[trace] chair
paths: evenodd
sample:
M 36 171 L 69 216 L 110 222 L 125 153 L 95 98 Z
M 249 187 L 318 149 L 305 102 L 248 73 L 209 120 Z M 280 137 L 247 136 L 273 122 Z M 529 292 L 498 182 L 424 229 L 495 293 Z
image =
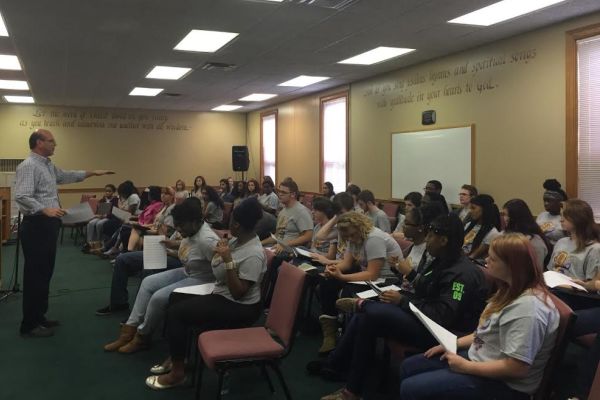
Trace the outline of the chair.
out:
M 545 367 L 543 376 L 539 387 L 533 397 L 533 400 L 546 400 L 551 398 L 553 384 L 556 380 L 555 378 L 556 368 L 562 360 L 568 340 L 569 335 L 576 319 L 576 316 L 568 305 L 553 294 L 549 294 L 559 313 L 560 318 L 556 340 L 555 344 L 550 357 Z
M 229 202 L 225 202 L 224 205 L 222 223 L 225 229 L 229 229 L 230 223 L 230 218 L 233 207 L 233 203 Z
M 96 213 L 98 208 L 99 201 L 96 197 L 92 197 L 87 200 L 87 201 L 90 205 L 90 206 L 94 213 Z
M 71 239 L 73 239 L 73 242 L 77 247 L 80 237 L 84 244 L 86 240 L 84 229 L 88 222 L 83 223 L 65 224 L 61 224 L 60 237 L 60 244 L 62 245 L 64 237 L 64 228 L 71 228 L 70 235 Z M 93 212 L 96 212 L 99 200 L 97 199 L 95 194 L 91 194 L 82 194 L 80 201 L 80 203 L 88 202 Z
M 262 280 L 261 285 L 261 301 L 265 302 L 264 301 L 268 292 L 269 288 L 271 269 L 272 263 L 275 256 L 274 252 L 270 250 L 265 248 L 264 252 L 267 259 L 267 268 Z
M 303 293 L 305 277 L 305 272 L 285 262 L 281 265 L 273 299 L 272 306 L 264 326 L 238 329 L 208 331 L 201 334 L 198 339 L 198 348 L 205 365 L 218 373 L 217 399 L 221 398 L 224 374 L 230 369 L 252 365 L 258 365 L 266 379 L 272 392 L 273 387 L 265 367 L 270 366 L 278 377 L 287 399 L 291 400 L 291 396 L 279 366 L 281 360 L 290 353 L 296 332 L 296 317 Z M 198 383 L 196 395 L 199 399 L 203 366 L 198 367 Z
M 382 208 L 388 217 L 390 221 L 390 225 L 394 230 L 397 222 L 397 214 L 400 206 L 398 203 L 390 202 L 383 202 L 382 204 Z
M 395 239 L 396 241 L 399 245 L 401 249 L 404 256 L 405 257 L 407 257 L 409 252 L 409 250 L 413 244 L 413 242 L 405 239 Z
M 301 203 L 310 210 L 312 210 L 312 205 L 314 198 L 314 194 L 308 193 L 304 193 L 302 197 Z

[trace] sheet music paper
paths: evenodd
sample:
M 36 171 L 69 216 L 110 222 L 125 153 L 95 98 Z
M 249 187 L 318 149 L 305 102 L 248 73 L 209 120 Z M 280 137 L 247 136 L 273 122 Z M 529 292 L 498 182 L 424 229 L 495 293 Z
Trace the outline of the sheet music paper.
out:
M 271 234 L 271 236 L 277 243 L 283 247 L 284 251 L 288 252 L 286 253 L 291 253 L 296 254 L 296 252 L 293 248 L 286 244 L 281 240 L 277 238 L 274 234 Z
M 306 272 L 317 269 L 318 268 L 312 265 L 307 263 L 304 263 L 298 266 L 298 268 L 299 268 Z
M 143 246 L 143 263 L 144 269 L 165 269 L 167 266 L 167 256 L 166 247 L 160 241 L 166 240 L 164 235 L 149 235 L 144 237 Z
M 212 294 L 214 290 L 215 283 L 209 283 L 205 284 L 191 286 L 178 288 L 173 291 L 179 293 L 197 295 L 205 295 Z
M 568 286 L 587 292 L 587 290 L 582 286 L 574 282 L 573 282 L 571 278 L 565 275 L 555 271 L 547 271 L 543 273 L 545 282 L 548 287 L 553 288 L 559 286 Z
M 358 297 L 365 299 L 373 298 L 378 296 L 378 293 L 371 289 L 364 291 L 356 293 Z M 382 291 L 382 292 L 389 291 L 389 290 L 400 291 L 401 289 L 395 285 L 389 285 L 391 286 L 381 287 L 378 289 Z
M 112 215 L 125 222 L 129 220 L 132 216 L 132 214 L 117 207 L 113 207 L 112 211 Z
M 436 339 L 444 348 L 447 351 L 456 354 L 457 350 L 457 336 L 432 320 L 424 314 L 415 306 L 409 302 L 409 306 L 411 310 L 423 324 L 427 329 Z
M 308 251 L 299 247 L 295 247 L 294 249 L 296 253 L 305 257 L 308 258 L 312 259 L 312 257 L 311 252 Z
M 80 223 L 87 222 L 96 217 L 88 202 L 84 202 L 66 210 L 66 214 L 61 219 L 63 224 L 75 224 Z

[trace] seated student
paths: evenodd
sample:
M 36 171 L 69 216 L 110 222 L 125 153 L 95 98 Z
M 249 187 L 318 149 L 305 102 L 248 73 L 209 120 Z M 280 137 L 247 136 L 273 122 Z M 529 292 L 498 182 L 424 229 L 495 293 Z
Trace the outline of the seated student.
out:
M 196 176 L 194 180 L 194 184 L 193 189 L 190 193 L 190 196 L 196 197 L 202 201 L 202 188 L 206 187 L 206 182 L 203 176 Z
M 119 198 L 118 203 L 118 208 L 133 215 L 137 213 L 141 200 L 138 194 L 138 192 L 132 181 L 128 180 L 120 184 L 117 189 L 117 193 Z M 112 237 L 121 225 L 124 222 L 112 214 L 109 219 L 103 226 L 102 231 L 102 236 L 101 240 Z M 94 249 L 89 253 L 99 255 L 112 247 L 114 243 L 105 243 L 98 249 Z
M 127 246 L 127 251 L 134 251 L 142 248 L 143 242 L 142 237 L 146 235 L 164 235 L 169 236 L 174 232 L 174 227 L 171 212 L 175 205 L 174 201 L 175 193 L 173 189 L 169 187 L 162 188 L 161 199 L 162 207 L 159 212 L 155 215 L 152 223 L 142 224 L 140 221 L 131 223 L 132 228 Z
M 222 223 L 223 219 L 224 211 L 224 204 L 222 200 L 214 188 L 210 186 L 205 186 L 202 192 L 204 203 L 203 214 L 205 222 L 215 229 L 219 229 L 223 227 Z
M 231 190 L 229 186 L 229 183 L 227 179 L 224 178 L 220 180 L 219 185 L 219 197 L 225 202 L 223 203 L 228 202 L 232 203 L 233 201 L 233 197 L 230 192 L 231 192 Z
M 122 353 L 131 353 L 150 348 L 152 335 L 164 319 L 170 293 L 176 288 L 213 282 L 215 278 L 210 263 L 213 256 L 213 250 L 220 238 L 212 230 L 203 220 L 201 205 L 197 198 L 193 197 L 185 200 L 174 208 L 172 213 L 176 229 L 183 238 L 179 246 L 178 255 L 183 267 L 166 271 L 146 277 L 142 282 L 131 313 L 125 324 L 121 328 L 121 333 L 117 340 L 104 346 L 105 351 L 118 351 Z
M 313 230 L 312 241 L 310 248 L 311 252 L 326 256 L 330 254 L 335 255 L 337 247 L 338 233 L 336 227 L 330 230 L 326 237 L 322 238 L 317 238 L 317 234 L 325 224 L 336 215 L 333 202 L 325 197 L 318 197 L 313 200 L 312 206 L 313 206 L 312 212 L 314 224 Z
M 274 191 L 274 185 L 269 180 L 264 180 L 262 187 L 262 194 L 258 198 L 259 202 L 265 212 L 275 215 L 279 207 L 279 199 Z
M 260 185 L 257 180 L 253 179 L 249 179 L 247 183 L 246 198 L 250 197 L 254 197 L 257 198 L 260 194 L 261 190 Z
M 503 207 L 502 215 L 505 221 L 505 230 L 501 233 L 521 233 L 530 239 L 533 248 L 535 252 L 537 264 L 542 272 L 546 263 L 546 258 L 550 250 L 550 245 L 546 240 L 540 228 L 535 221 L 533 216 L 526 202 L 520 199 L 512 199 L 505 203 Z
M 235 208 L 242 200 L 246 198 L 246 182 L 242 181 L 238 181 L 237 183 L 236 181 L 232 190 L 231 194 L 233 198 L 233 207 Z
M 321 194 L 325 197 L 332 201 L 335 195 L 333 184 L 330 182 L 324 182 L 322 186 L 322 190 Z
M 417 192 L 409 192 L 404 198 L 404 214 L 401 213 L 399 208 L 397 215 L 397 224 L 394 231 L 391 235 L 397 240 L 404 240 L 403 226 L 404 228 L 405 215 L 413 208 L 421 206 L 422 195 Z
M 175 198 L 178 199 L 184 199 L 190 197 L 190 193 L 186 190 L 186 186 L 184 181 L 180 179 L 179 178 L 176 182 L 175 187 Z
M 109 221 L 110 213 L 101 215 L 97 214 L 93 219 L 89 221 L 86 228 L 87 234 L 86 239 L 87 239 L 82 251 L 87 252 L 91 249 L 102 247 L 102 233 L 104 224 Z M 109 203 L 114 207 L 118 207 L 118 198 L 115 194 L 116 190 L 115 186 L 111 184 L 107 184 L 104 188 L 105 192 L 104 196 L 100 200 L 98 204 Z
M 216 280 L 215 288 L 212 294 L 208 295 L 189 296 L 173 293 L 168 307 L 166 328 L 170 346 L 170 357 L 163 363 L 153 368 L 151 372 L 171 372 L 158 376 L 151 376 L 146 379 L 146 384 L 153 389 L 164 389 L 180 385 L 185 381 L 184 361 L 187 351 L 186 338 L 191 327 L 199 327 L 203 329 L 229 329 L 250 326 L 255 323 L 261 313 L 260 285 L 266 269 L 266 256 L 254 228 L 263 213 L 257 199 L 251 198 L 243 201 L 232 213 L 231 233 L 235 238 L 228 241 L 224 239 L 217 244 L 212 262 L 212 267 Z
M 144 269 L 143 258 L 143 251 L 132 251 L 118 255 L 115 260 L 112 276 L 109 305 L 96 310 L 95 314 L 99 316 L 104 316 L 123 311 L 129 311 L 129 296 L 127 286 L 129 277 L 138 274 Z M 181 262 L 178 257 L 178 250 L 182 237 L 176 230 L 164 243 L 167 249 L 167 264 L 164 269 L 171 269 L 178 268 L 182 266 Z M 148 273 L 154 273 L 161 272 L 164 270 L 148 270 Z
M 566 233 L 561 226 L 561 214 L 562 202 L 567 201 L 567 194 L 562 190 L 559 182 L 554 179 L 549 179 L 544 182 L 543 186 L 545 190 L 543 197 L 545 211 L 539 214 L 536 221 L 552 245 L 555 245 L 557 241 L 565 237 Z
M 474 260 L 482 260 L 486 258 L 490 243 L 496 236 L 500 235 L 499 231 L 500 227 L 500 217 L 498 209 L 491 196 L 485 194 L 481 194 L 471 199 L 470 211 L 471 221 L 465 227 L 465 235 L 463 247 L 464 253 L 470 258 Z
M 465 332 L 471 331 L 477 325 L 477 319 L 483 308 L 486 294 L 485 279 L 481 268 L 474 265 L 462 254 L 463 228 L 461 221 L 454 215 L 443 215 L 437 217 L 430 225 L 426 241 L 427 252 L 435 259 L 418 273 L 419 277 L 414 280 L 415 293 L 410 295 L 388 290 L 382 294 L 379 302 L 352 298 L 344 298 L 337 301 L 337 307 L 342 310 L 356 312 L 335 350 L 329 356 L 326 362 L 320 361 L 312 362 L 307 365 L 309 372 L 323 376 L 339 374 L 347 371 L 347 383 L 345 388 L 331 395 L 323 397 L 322 400 L 357 399 L 361 397 L 375 351 L 376 344 L 378 337 L 387 337 L 409 345 L 425 349 L 435 344 L 436 340 L 414 315 L 409 307 L 409 301 L 434 321 L 450 330 Z M 427 259 L 422 259 L 420 263 L 425 263 Z
M 334 195 L 333 206 L 334 216 L 321 226 L 319 230 L 314 233 L 315 240 L 327 240 L 330 236 L 331 232 L 336 232 L 337 238 L 335 249 L 330 246 L 328 254 L 324 255 L 316 253 L 312 253 L 313 260 L 325 265 L 338 263 L 337 262 L 342 259 L 345 252 L 347 243 L 341 238 L 337 229 L 337 223 L 339 216 L 353 210 L 354 204 L 352 197 L 346 192 L 342 192 Z
M 391 229 L 389 219 L 387 215 L 384 211 L 377 207 L 374 196 L 372 192 L 368 190 L 362 190 L 358 196 L 358 205 L 362 210 L 371 220 L 376 228 L 378 228 L 387 233 L 391 233 Z
M 559 314 L 546 289 L 541 272 L 532 256 L 530 241 L 522 234 L 508 234 L 496 238 L 492 241 L 487 263 L 488 272 L 502 283 L 481 315 L 478 327 L 474 333 L 458 339 L 459 354 L 444 352 L 441 345 L 434 346 L 424 353 L 407 359 L 401 366 L 401 399 L 406 400 L 429 399 L 501 399 L 528 400 L 537 389 L 542 379 L 545 366 L 549 359 L 556 340 L 559 323 Z
M 337 312 L 335 308 L 335 303 L 341 290 L 343 296 L 350 296 L 358 292 L 367 290 L 366 286 L 348 283 L 356 281 L 374 281 L 380 278 L 391 278 L 395 276 L 390 268 L 389 259 L 403 260 L 402 252 L 399 245 L 390 235 L 375 227 L 371 221 L 366 215 L 355 212 L 348 212 L 339 216 L 337 224 L 337 228 L 341 239 L 347 243 L 346 251 L 342 259 L 336 264 L 327 265 L 324 274 L 325 279 L 320 282 L 318 291 L 323 314 L 319 318 L 323 333 L 323 341 L 319 354 L 325 354 L 331 351 L 335 346 L 336 336 L 338 327 Z M 355 262 L 359 267 L 358 271 L 354 270 Z
M 426 185 L 424 189 L 424 194 L 427 195 L 436 194 L 434 195 L 439 195 L 442 202 L 443 202 L 446 213 L 449 213 L 451 209 L 450 208 L 445 198 L 441 193 L 442 189 L 442 185 L 440 181 L 436 180 L 431 180 L 426 183 Z
M 459 202 L 461 206 L 457 214 L 463 223 L 464 224 L 470 221 L 470 202 L 472 198 L 478 195 L 477 187 L 465 183 L 461 188 L 459 192 Z
M 352 196 L 354 203 L 353 211 L 361 213 L 364 213 L 363 209 L 359 206 L 358 201 L 358 196 L 361 192 L 361 188 L 356 185 L 351 183 L 349 183 L 347 187 L 346 192 L 350 194 Z

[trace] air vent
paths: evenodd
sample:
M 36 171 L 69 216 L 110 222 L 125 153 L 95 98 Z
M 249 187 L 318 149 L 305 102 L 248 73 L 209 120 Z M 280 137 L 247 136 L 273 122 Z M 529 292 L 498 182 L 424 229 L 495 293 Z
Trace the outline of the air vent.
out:
M 18 165 L 23 161 L 25 160 L 22 159 L 0 159 L 0 172 L 15 172 Z
M 237 65 L 233 64 L 214 62 L 208 62 L 201 67 L 202 70 L 215 70 L 228 71 L 232 71 L 236 69 Z
M 182 95 L 179 93 L 168 92 L 164 92 L 160 94 L 160 96 L 169 97 L 179 97 Z
M 356 3 L 361 0 L 286 0 L 287 2 L 297 4 L 308 5 L 323 8 L 339 10 L 342 10 Z

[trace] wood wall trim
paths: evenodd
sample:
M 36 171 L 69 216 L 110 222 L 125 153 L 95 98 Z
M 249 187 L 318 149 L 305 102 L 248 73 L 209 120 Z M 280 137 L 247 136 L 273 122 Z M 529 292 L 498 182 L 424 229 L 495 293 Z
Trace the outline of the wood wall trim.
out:
M 583 39 L 594 36 L 600 35 L 600 24 L 594 24 L 566 32 L 565 76 L 566 80 L 566 101 L 565 105 L 566 109 L 565 152 L 566 186 L 566 190 L 569 197 L 578 197 L 578 105 L 577 70 L 577 41 Z
M 103 193 L 104 191 L 104 187 L 99 187 L 101 188 L 59 188 L 58 191 L 59 194 L 82 193 L 96 193 L 100 192 Z

